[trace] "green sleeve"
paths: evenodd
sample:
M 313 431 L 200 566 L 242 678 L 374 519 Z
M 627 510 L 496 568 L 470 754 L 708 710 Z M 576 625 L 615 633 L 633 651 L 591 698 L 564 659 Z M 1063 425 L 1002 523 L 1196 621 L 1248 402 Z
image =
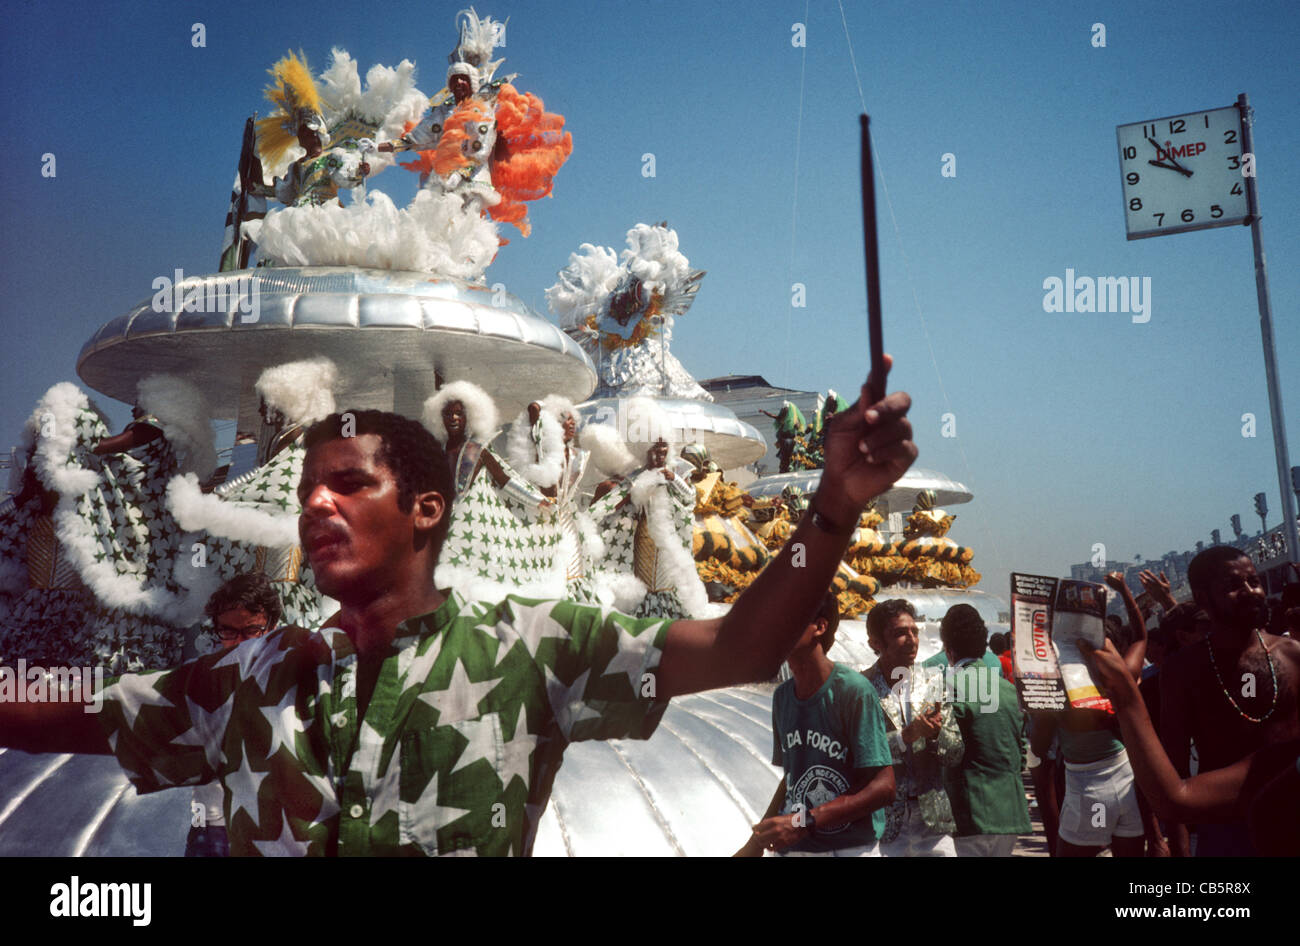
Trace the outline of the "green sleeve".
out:
M 624 738 L 650 738 L 668 703 L 658 698 L 656 675 L 670 622 L 659 618 L 637 619 L 614 611 L 567 601 L 527 602 L 510 598 L 516 629 L 525 640 L 534 640 L 534 661 L 545 678 L 549 705 L 566 741 Z

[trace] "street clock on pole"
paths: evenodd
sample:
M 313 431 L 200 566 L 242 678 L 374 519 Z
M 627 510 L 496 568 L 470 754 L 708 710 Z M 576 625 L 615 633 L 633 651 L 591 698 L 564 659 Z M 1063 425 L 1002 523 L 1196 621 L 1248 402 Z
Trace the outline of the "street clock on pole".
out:
M 1231 106 L 1118 126 L 1117 134 L 1128 240 L 1132 240 L 1199 229 L 1251 223 L 1248 181 L 1243 173 L 1243 129 L 1239 106 Z

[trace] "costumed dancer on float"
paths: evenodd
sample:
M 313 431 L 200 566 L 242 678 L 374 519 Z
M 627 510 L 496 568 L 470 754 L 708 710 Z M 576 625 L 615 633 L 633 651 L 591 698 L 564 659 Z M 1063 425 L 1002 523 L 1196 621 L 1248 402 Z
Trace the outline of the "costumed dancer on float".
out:
M 418 158 L 401 166 L 420 174 L 423 188 L 460 195 L 466 211 L 477 215 L 486 211 L 494 221 L 515 225 L 526 238 L 531 233 L 525 203 L 551 194 L 554 177 L 572 152 L 572 136 L 563 130 L 564 116 L 546 112 L 542 100 L 531 93 L 521 93 L 510 84 L 515 76 L 495 76 L 503 61 L 490 58 L 506 25 L 487 17 L 480 18 L 472 8 L 457 14 L 459 42 L 450 55 L 446 88 L 429 100 L 430 113 L 396 141 L 380 143 L 379 151 L 419 151 Z
M 776 414 L 760 409 L 761 413 L 773 419 L 780 473 L 787 473 L 794 469 L 809 469 L 809 462 L 807 458 L 807 440 L 809 427 L 798 407 L 788 400 L 783 402 L 780 411 Z
M 267 168 L 282 168 L 295 142 L 305 153 L 289 164 L 283 176 L 276 177 L 273 185 L 254 185 L 254 195 L 274 198 L 288 207 L 315 206 L 338 200 L 339 189 L 360 186 L 371 170 L 359 146 L 330 148 L 331 137 L 327 129 L 320 94 L 305 58 L 291 52 L 269 70 L 276 83 L 266 88 L 266 98 L 277 107 L 272 114 L 256 122 L 260 162 Z
M 576 340 L 597 366 L 599 379 L 595 397 L 647 394 L 709 401 L 713 400 L 669 351 L 674 318 L 687 312 L 706 272 L 690 268 L 689 260 L 679 251 L 677 233 L 664 223 L 653 225 L 638 224 L 628 231 L 621 261 L 612 248 L 583 244 L 545 295 L 563 330 Z
M 530 404 L 513 422 L 506 442 L 509 465 L 555 503 L 539 511 L 534 527 L 540 548 L 539 563 L 548 597 L 560 597 L 581 602 L 612 603 L 613 594 L 593 577 L 593 563 L 603 558 L 604 548 L 593 522 L 580 505 L 581 484 L 591 454 L 579 445 L 577 413 L 571 401 L 558 395 L 551 395 Z
M 456 491 L 448 529 L 434 577 L 438 588 L 455 588 L 469 599 L 498 600 L 507 594 L 542 596 L 555 592 L 555 583 L 549 580 L 551 550 L 539 547 L 534 527 L 541 509 L 553 508 L 556 503 L 515 471 L 487 445 L 498 431 L 498 412 L 490 396 L 474 383 L 462 380 L 446 384 L 424 403 L 422 421 L 445 450 Z
M 220 583 L 246 571 L 266 573 L 280 600 L 285 624 L 310 627 L 318 625 L 329 613 L 333 604 L 319 592 L 299 542 L 297 522 L 301 509 L 296 490 L 305 453 L 301 440 L 307 427 L 335 411 L 333 389 L 337 382 L 337 367 L 325 357 L 277 365 L 262 372 L 255 384 L 262 420 L 258 438 L 257 468 L 219 486 L 212 495 L 203 494 L 195 477 L 178 477 L 168 487 L 167 505 L 185 529 L 203 533 L 204 567 L 192 567 L 192 557 L 182 557 L 178 563 L 179 580 L 205 600 Z
M 828 389 L 823 404 L 817 415 L 807 436 L 806 456 L 811 468 L 818 469 L 824 467 L 824 445 L 826 432 L 830 423 L 837 413 L 848 408 L 848 403 L 833 389 Z
M 644 465 L 637 469 L 626 448 L 624 452 L 630 462 L 621 470 L 607 470 L 617 477 L 598 486 L 588 513 L 600 526 L 606 553 L 598 567 L 615 574 L 631 571 L 646 592 L 629 612 L 641 617 L 700 618 L 708 617 L 708 595 L 695 567 L 692 552 L 697 492 L 690 477 L 691 465 L 680 461 L 670 441 L 672 434 L 667 416 L 648 398 L 636 398 L 627 409 L 630 439 L 647 445 Z M 591 445 L 594 432 L 612 429 L 594 424 L 584 430 L 584 441 Z
M 243 224 L 243 234 L 257 242 L 261 262 L 284 266 L 349 265 L 435 273 L 478 280 L 501 245 L 494 223 L 466 210 L 460 197 L 421 190 L 409 206 L 399 210 L 383 191 L 364 192 L 365 180 L 394 162 L 390 151 L 375 144 L 396 139 L 420 117 L 429 100 L 414 86 L 414 64 L 405 59 L 396 67 L 375 65 L 366 73 L 364 89 L 355 62 L 344 50 L 334 49 L 330 67 L 318 77 L 313 77 L 304 58 L 291 54 L 271 70 L 275 81 L 266 93 L 277 109 L 258 123 L 258 154 L 267 174 L 279 175 L 274 186 L 253 187 L 257 192 L 275 196 L 289 206 Z M 338 199 L 342 188 L 353 188 L 353 197 L 346 206 Z
M 173 578 L 174 563 L 184 545 L 183 534 L 162 503 L 166 482 L 179 471 L 209 477 L 215 465 L 209 414 L 203 395 L 191 383 L 172 376 L 152 375 L 139 382 L 133 422 L 119 435 L 111 436 L 99 411 L 74 384 L 62 383 L 49 390 L 28 422 L 29 467 L 12 516 L 5 518 L 1 542 L 5 555 L 24 548 L 29 583 L 9 620 L 5 654 L 53 665 L 104 666 L 109 674 L 173 666 L 182 657 L 183 629 L 201 614 L 202 607 Z
M 77 649 L 73 644 L 93 617 L 94 600 L 58 532 L 55 518 L 61 492 L 74 497 L 97 487 L 96 461 L 92 449 L 109 431 L 102 414 L 75 385 L 65 382 L 53 386 L 39 401 L 23 430 L 24 465 L 13 467 L 12 495 L 0 505 L 0 581 L 6 604 L 0 625 L 0 665 L 14 666 L 20 657 L 47 667 L 70 663 L 66 658 Z

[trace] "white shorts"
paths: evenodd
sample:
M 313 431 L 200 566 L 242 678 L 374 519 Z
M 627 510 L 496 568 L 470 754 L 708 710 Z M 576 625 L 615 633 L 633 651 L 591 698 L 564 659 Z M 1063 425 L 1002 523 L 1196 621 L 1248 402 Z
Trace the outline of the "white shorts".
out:
M 1066 762 L 1065 795 L 1060 814 L 1059 837 L 1066 842 L 1079 846 L 1102 847 L 1109 845 L 1113 837 L 1129 838 L 1143 836 L 1145 832 L 1138 803 L 1136 787 L 1126 752 L 1122 751 L 1093 763 L 1081 764 Z

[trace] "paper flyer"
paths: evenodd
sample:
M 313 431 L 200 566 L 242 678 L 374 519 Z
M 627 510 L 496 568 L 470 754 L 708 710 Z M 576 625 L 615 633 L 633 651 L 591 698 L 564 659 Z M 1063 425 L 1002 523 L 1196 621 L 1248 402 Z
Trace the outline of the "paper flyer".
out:
M 1032 713 L 1058 712 L 1068 707 L 1110 711 L 1109 700 L 1100 694 L 1077 644 L 1080 639 L 1086 639 L 1096 647 L 1103 646 L 1106 591 L 1100 584 L 1019 573 L 1011 573 L 1011 602 L 1013 663 L 1015 680 L 1027 710 Z

